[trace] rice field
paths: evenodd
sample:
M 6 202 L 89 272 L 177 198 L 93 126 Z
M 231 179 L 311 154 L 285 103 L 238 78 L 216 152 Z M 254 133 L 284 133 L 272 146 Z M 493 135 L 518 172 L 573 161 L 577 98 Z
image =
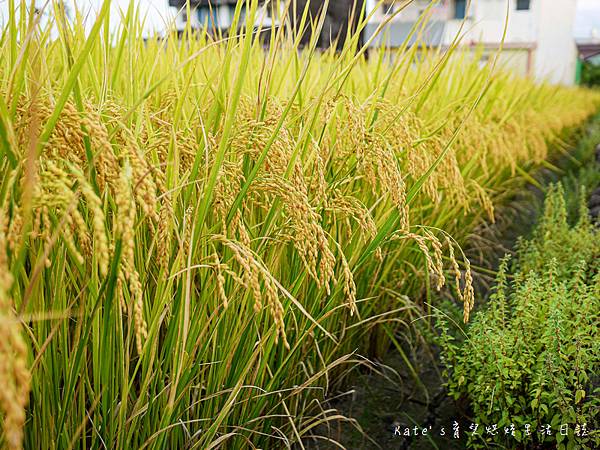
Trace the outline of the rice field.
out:
M 301 49 L 293 33 L 272 32 L 268 47 L 251 28 L 225 38 L 187 30 L 182 38 L 143 39 L 138 11 L 131 5 L 115 32 L 106 2 L 87 31 L 80 16 L 69 22 L 55 5 L 55 27 L 41 27 L 35 14 L 17 14 L 14 0 L 8 22 L 0 32 L 0 400 L 1 446 L 8 448 L 298 448 L 339 414 L 323 404 L 335 387 L 368 358 L 383 354 L 389 346 L 389 334 L 429 312 L 432 291 L 448 288 L 462 305 L 466 322 L 473 307 L 472 268 L 460 249 L 477 223 L 494 220 L 494 206 L 552 152 L 564 151 L 570 138 L 600 106 L 600 96 L 590 91 L 544 85 L 517 77 L 453 48 L 449 52 L 405 50 L 366 52 L 354 34 L 339 52 L 315 50 L 316 41 Z M 257 10 L 257 1 L 249 1 L 249 17 Z

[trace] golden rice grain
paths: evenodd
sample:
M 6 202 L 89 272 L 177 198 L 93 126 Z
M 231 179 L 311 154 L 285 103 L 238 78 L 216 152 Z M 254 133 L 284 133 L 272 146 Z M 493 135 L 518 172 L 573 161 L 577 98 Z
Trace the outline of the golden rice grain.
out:
M 328 241 L 324 231 L 320 224 L 321 218 L 310 204 L 308 199 L 304 193 L 296 188 L 296 186 L 279 177 L 271 176 L 258 180 L 252 185 L 253 193 L 257 195 L 273 196 L 278 198 L 282 203 L 284 216 L 289 219 L 293 232 L 291 236 L 295 247 L 308 273 L 315 281 L 319 287 L 324 287 L 329 295 L 330 291 L 330 282 L 334 275 L 335 257 L 329 247 Z
M 344 281 L 344 286 L 343 288 L 346 302 L 350 310 L 350 314 L 353 315 L 357 312 L 356 299 L 356 287 L 353 275 L 346 258 L 340 248 L 340 258 L 342 266 L 342 270 Z
M 7 233 L 7 238 L 8 247 L 11 252 L 15 252 L 20 241 L 22 233 L 23 224 L 23 220 L 19 206 L 15 204 L 12 213 L 12 217 L 9 223 Z
M 342 158 L 349 156 L 349 150 L 357 160 L 358 167 L 364 174 L 367 181 L 374 192 L 379 185 L 387 195 L 388 194 L 399 213 L 399 226 L 403 231 L 409 228 L 409 209 L 406 199 L 406 185 L 398 164 L 394 146 L 379 133 L 368 125 L 369 114 L 349 99 L 345 99 L 343 105 L 347 116 L 343 122 L 338 125 L 345 128 L 339 131 L 338 149 Z
M 143 344 L 148 335 L 146 322 L 143 316 L 143 293 L 138 272 L 133 268 L 125 264 L 124 269 L 128 275 L 127 276 L 132 297 L 134 323 L 136 346 L 138 354 L 142 354 Z
M 495 219 L 494 206 L 492 201 L 485 189 L 480 186 L 481 185 L 472 179 L 470 184 L 475 192 L 477 200 L 486 213 L 489 220 L 493 223 L 495 223 Z
M 213 265 L 216 272 L 217 290 L 219 297 L 221 300 L 224 308 L 227 309 L 229 301 L 225 292 L 225 279 L 223 275 L 222 269 L 222 265 L 218 255 L 215 251 L 213 254 L 213 261 L 214 259 Z
M 433 259 L 430 251 L 428 245 L 429 240 L 425 237 L 411 232 L 406 233 L 402 232 L 394 236 L 394 239 L 405 240 L 411 240 L 415 241 L 421 252 L 425 258 L 426 262 L 427 273 L 431 276 L 436 280 L 436 287 L 440 283 L 438 279 L 439 273 L 439 269 Z
M 434 269 L 436 281 L 436 288 L 439 292 L 445 283 L 445 277 L 443 269 L 443 260 L 442 245 L 438 238 L 429 230 L 425 229 L 424 233 L 433 248 Z
M 157 259 L 159 266 L 164 269 L 168 267 L 171 250 L 171 235 L 172 223 L 174 216 L 171 193 L 167 190 L 164 178 L 164 174 L 156 170 L 156 180 L 157 188 L 162 198 L 159 205 L 159 215 L 157 235 Z
M 229 239 L 225 236 L 221 235 L 213 236 L 214 241 L 219 242 L 232 251 L 235 259 L 242 269 L 246 280 L 250 286 L 253 293 L 255 303 L 254 308 L 257 313 L 262 309 L 261 300 L 264 298 L 274 322 L 276 331 L 276 343 L 280 337 L 286 349 L 290 348 L 285 331 L 284 316 L 284 309 L 282 304 L 279 299 L 278 291 L 273 277 L 270 273 L 257 258 L 249 248 L 245 247 L 242 243 Z M 261 279 L 264 287 L 264 296 L 260 286 Z
M 473 280 L 470 262 L 465 258 L 465 263 L 466 267 L 465 272 L 465 287 L 463 293 L 463 307 L 464 323 L 468 322 L 471 312 L 474 306 L 474 297 Z
M 0 410 L 3 415 L 3 428 L 7 449 L 22 449 L 23 432 L 26 416 L 25 409 L 28 403 L 31 377 L 27 363 L 27 347 L 21 333 L 21 325 L 14 313 L 10 292 L 13 283 L 13 279 L 9 265 L 8 256 L 6 252 L 8 244 L 4 230 L 6 221 L 5 212 L 0 207 L 0 386 Z
M 464 298 L 461 287 L 461 281 L 462 275 L 460 271 L 459 265 L 455 257 L 454 245 L 450 237 L 446 235 L 445 237 L 446 243 L 448 247 L 451 266 L 455 279 L 456 291 L 458 296 L 461 301 L 464 301 Z
M 136 208 L 131 186 L 132 180 L 132 168 L 126 161 L 118 181 L 115 196 L 115 201 L 117 209 L 115 228 L 118 236 L 120 236 L 122 243 L 122 264 L 120 269 L 128 283 L 131 296 L 132 307 L 128 310 L 133 311 L 136 346 L 139 354 L 141 354 L 144 340 L 147 336 L 147 325 L 143 316 L 143 294 L 139 274 L 135 267 L 135 228 Z
M 368 209 L 364 206 L 360 200 L 351 196 L 344 196 L 340 191 L 335 191 L 332 195 L 327 209 L 353 219 L 358 224 L 360 229 L 367 239 L 368 238 L 373 239 L 377 234 L 377 228 L 372 216 Z
M 95 251 L 95 256 L 98 261 L 99 269 L 101 276 L 106 276 L 108 272 L 108 266 L 110 257 L 108 240 L 105 225 L 105 217 L 102 202 L 94 190 L 85 179 L 81 173 L 76 173 L 80 186 L 82 192 L 87 201 L 88 207 L 92 214 L 93 236 L 94 236 L 93 243 Z

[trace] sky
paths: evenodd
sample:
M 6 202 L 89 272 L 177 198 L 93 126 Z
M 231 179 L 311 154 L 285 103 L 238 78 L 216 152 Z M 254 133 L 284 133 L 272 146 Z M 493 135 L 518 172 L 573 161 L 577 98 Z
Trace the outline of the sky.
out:
M 578 0 L 578 9 L 576 21 L 575 23 L 574 34 L 576 38 L 588 38 L 592 37 L 593 30 L 596 29 L 597 37 L 600 38 L 600 0 Z
M 146 26 L 147 31 L 155 30 L 159 31 L 164 28 L 164 23 L 172 19 L 176 12 L 176 9 L 168 6 L 168 0 L 141 0 L 140 4 L 144 6 L 140 10 L 142 14 L 147 13 Z M 126 9 L 129 4 L 129 0 L 113 0 L 113 2 L 123 9 Z M 102 3 L 101 0 L 88 0 L 87 3 Z M 79 0 L 80 3 L 83 0 Z
M 135 0 L 140 6 L 140 11 L 142 15 L 146 15 L 145 29 L 147 33 L 164 29 L 164 24 L 173 18 L 177 10 L 168 6 L 168 0 Z M 71 6 L 76 5 L 81 12 L 98 11 L 100 6 L 104 0 L 65 0 L 66 4 Z M 112 0 L 112 5 L 111 20 L 115 21 L 120 15 L 119 10 L 125 11 L 131 0 Z M 8 15 L 8 0 L 0 0 L 0 24 L 4 23 Z M 36 5 L 41 6 L 52 2 L 52 0 L 36 0 Z M 20 0 L 14 0 L 17 5 Z M 94 17 L 93 13 L 88 16 Z
M 578 0 L 578 9 L 577 16 L 574 28 L 574 36 L 579 39 L 591 38 L 594 33 L 600 40 L 600 0 Z M 164 28 L 165 20 L 172 18 L 175 10 L 168 6 L 168 0 L 137 0 L 141 7 L 141 11 L 148 15 L 145 26 L 147 34 L 153 31 L 159 31 Z M 91 7 L 96 9 L 103 0 L 67 0 L 68 3 L 75 3 L 81 8 L 88 9 Z M 119 17 L 118 12 L 119 8 L 126 8 L 130 0 L 113 0 L 113 17 Z M 3 23 L 7 15 L 7 8 L 8 0 L 0 0 L 0 23 Z M 43 4 L 45 0 L 37 0 L 38 4 Z M 545 0 L 546 2 L 551 3 L 551 0 Z

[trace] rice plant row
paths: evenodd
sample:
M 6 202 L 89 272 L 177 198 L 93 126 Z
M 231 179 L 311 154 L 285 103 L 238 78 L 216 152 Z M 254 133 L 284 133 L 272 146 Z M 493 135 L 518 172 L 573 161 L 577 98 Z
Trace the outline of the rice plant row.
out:
M 317 52 L 315 38 L 304 48 L 282 27 L 265 41 L 260 30 L 242 27 L 239 34 L 215 39 L 188 28 L 180 38 L 143 39 L 137 8 L 125 10 L 118 28 L 111 25 L 110 2 L 105 1 L 92 25 L 85 26 L 81 15 L 71 23 L 56 6 L 54 26 L 42 27 L 36 14 L 22 14 L 11 0 L 9 19 L 0 36 L 0 261 L 0 416 L 3 427 L 0 443 L 8 448 L 288 448 L 317 433 L 320 426 L 338 417 L 323 404 L 335 382 L 362 361 L 358 354 L 376 355 L 387 348 L 382 322 L 397 328 L 422 314 L 423 293 L 450 284 L 468 319 L 474 300 L 471 267 L 459 248 L 476 223 L 494 218 L 494 204 L 509 180 L 540 163 L 598 108 L 600 96 L 584 90 L 538 85 L 478 61 L 456 48 L 443 52 L 412 48 L 366 53 L 356 34 L 349 37 L 342 50 Z M 311 24 L 306 14 L 300 27 L 319 26 L 320 16 Z M 247 15 L 252 18 L 258 2 L 250 1 Z

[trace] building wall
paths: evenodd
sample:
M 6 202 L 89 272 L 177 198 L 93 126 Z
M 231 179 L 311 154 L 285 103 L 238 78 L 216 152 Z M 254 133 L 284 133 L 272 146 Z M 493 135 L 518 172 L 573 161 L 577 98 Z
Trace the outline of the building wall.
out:
M 462 38 L 459 44 L 475 47 L 483 45 L 487 48 L 485 53 L 488 58 L 493 58 L 500 48 L 499 44 L 503 42 L 503 49 L 498 56 L 498 66 L 506 68 L 521 76 L 536 76 L 534 63 L 539 31 L 538 18 L 542 0 L 531 0 L 529 10 L 517 11 L 516 6 L 516 0 L 484 0 L 475 0 L 472 4 L 466 21 L 453 19 L 448 20 L 444 40 L 445 45 L 450 45 L 460 32 Z M 504 35 L 506 26 L 506 37 Z
M 540 8 L 540 1 L 546 0 L 531 0 L 530 11 L 516 11 L 516 0 L 510 0 L 507 12 L 507 0 L 477 0 L 472 3 L 467 19 L 461 32 L 465 34 L 462 42 L 470 44 L 474 42 L 483 43 L 501 43 L 508 12 L 508 25 L 506 37 L 504 42 L 508 44 L 532 44 L 536 39 L 538 33 L 537 12 Z M 457 34 L 463 22 L 462 20 L 451 19 L 448 23 L 446 38 L 446 44 L 450 43 Z
M 501 59 L 512 59 L 519 62 L 510 64 L 518 73 L 532 75 L 537 79 L 559 84 L 573 84 L 575 80 L 577 54 L 573 31 L 577 0 L 530 0 L 530 10 L 517 10 L 517 0 L 472 0 L 466 20 L 454 19 L 455 0 L 440 0 L 435 7 L 430 8 L 430 20 L 445 23 L 442 45 L 449 46 L 460 32 L 460 45 L 474 47 L 481 45 L 490 48 L 498 48 L 502 40 L 508 13 L 508 25 L 504 44 L 506 55 L 501 55 Z M 426 0 L 415 0 L 392 20 L 390 27 L 398 22 L 415 23 L 431 2 Z M 381 8 L 373 16 L 373 22 L 379 23 L 389 17 Z M 367 6 L 370 10 L 376 6 L 376 0 L 367 0 Z M 395 4 L 400 6 L 405 0 L 398 0 Z M 517 50 L 519 55 L 515 57 Z
M 538 80 L 546 80 L 556 84 L 573 84 L 575 80 L 577 53 L 573 33 L 576 8 L 576 0 L 531 0 L 529 11 L 516 11 L 516 0 L 510 0 L 509 4 L 507 33 L 504 42 L 505 47 L 514 47 L 533 48 L 533 59 L 530 73 Z M 475 42 L 488 44 L 501 43 L 507 14 L 507 4 L 505 0 L 479 0 L 473 2 L 473 18 L 468 20 L 466 25 L 472 24 L 472 31 L 468 32 L 463 40 L 464 44 Z M 461 21 L 451 20 L 447 29 L 446 42 L 455 36 Z
M 394 16 L 393 21 L 416 21 L 421 15 L 426 10 L 430 11 L 432 20 L 446 20 L 450 18 L 451 0 L 443 0 L 430 8 L 431 0 L 414 0 L 407 6 Z M 395 2 L 389 0 L 384 3 L 386 9 L 388 5 L 392 7 L 388 11 L 396 13 L 407 0 L 396 0 Z M 372 21 L 379 22 L 385 19 L 387 15 L 383 8 L 375 10 Z M 366 0 L 367 11 L 373 11 L 377 3 L 377 0 Z
M 176 27 L 180 30 L 184 29 L 187 24 L 190 24 L 192 28 L 198 28 L 203 26 L 207 20 L 209 28 L 216 26 L 222 30 L 227 30 L 232 24 L 236 7 L 235 2 L 228 1 L 210 0 L 211 6 L 206 6 L 206 2 L 195 1 L 190 3 L 190 13 L 188 17 L 185 0 L 171 0 L 170 5 L 176 7 L 178 11 L 176 19 Z M 278 12 L 275 8 L 274 10 L 271 2 L 269 5 L 261 2 L 256 13 L 255 26 L 259 26 L 268 27 L 277 22 L 283 10 L 283 2 L 276 3 L 282 10 Z M 206 19 L 214 16 L 216 23 L 212 23 L 212 20 Z M 272 12 L 278 15 L 275 18 L 271 17 Z M 246 8 L 242 8 L 243 15 Z
M 487 63 L 497 57 L 497 67 L 511 71 L 517 75 L 524 77 L 530 76 L 532 72 L 533 57 L 534 53 L 533 49 L 514 47 L 516 48 L 507 48 L 498 53 L 498 48 L 489 48 L 484 51 L 481 59 L 481 63 Z
M 234 8 L 229 5 L 224 5 L 219 8 L 217 12 L 218 16 L 219 26 L 226 28 L 230 27 L 232 22 L 234 12 Z
M 570 85 L 575 83 L 577 59 L 577 51 L 575 41 L 573 37 L 573 30 L 576 11 L 576 0 L 542 0 L 545 7 L 540 10 L 539 31 L 535 61 L 535 73 L 537 78 L 546 79 L 553 83 Z
M 349 30 L 356 30 L 356 26 L 363 7 L 364 0 L 331 0 L 326 11 L 321 32 L 317 41 L 318 48 L 328 48 L 336 43 L 338 50 L 342 48 Z M 209 1 L 191 0 L 190 5 L 192 5 L 189 16 L 185 7 L 186 0 L 168 0 L 171 6 L 180 8 L 176 20 L 177 29 L 183 30 L 188 23 L 193 28 L 201 28 L 206 21 L 206 17 L 210 15 L 210 9 L 206 5 Z M 254 25 L 263 27 L 262 37 L 268 40 L 270 26 L 278 26 L 285 12 L 285 8 L 288 3 L 284 0 L 272 0 L 268 3 L 264 0 L 259 2 L 259 8 L 257 12 Z M 299 22 L 308 3 L 309 13 L 308 27 L 301 39 L 301 44 L 306 44 L 310 41 L 311 33 L 310 23 L 317 21 L 321 14 L 323 3 L 317 0 L 293 0 L 289 3 L 290 13 L 287 17 L 295 24 Z M 208 22 L 209 29 L 215 27 L 225 31 L 231 26 L 236 2 L 235 0 L 210 0 L 212 7 L 212 17 L 216 17 L 215 23 Z M 203 21 L 198 17 L 204 17 Z

